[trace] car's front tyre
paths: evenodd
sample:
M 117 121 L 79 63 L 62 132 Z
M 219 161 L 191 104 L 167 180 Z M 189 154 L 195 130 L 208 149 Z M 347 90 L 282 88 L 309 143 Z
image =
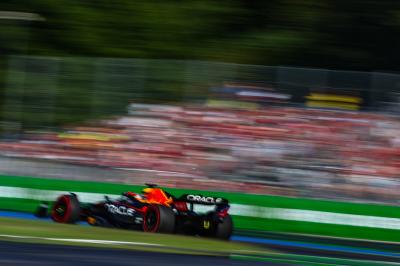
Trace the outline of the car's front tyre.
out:
M 79 201 L 75 195 L 69 194 L 71 195 L 62 195 L 58 197 L 52 208 L 51 214 L 51 218 L 56 222 L 61 223 L 75 223 L 80 220 L 80 205 Z

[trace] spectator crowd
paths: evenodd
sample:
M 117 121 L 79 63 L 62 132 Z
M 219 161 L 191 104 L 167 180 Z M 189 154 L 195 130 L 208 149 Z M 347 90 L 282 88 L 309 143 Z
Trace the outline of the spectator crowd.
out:
M 131 104 L 127 115 L 89 122 L 66 128 L 60 132 L 27 132 L 19 141 L 4 141 L 0 143 L 0 156 L 34 158 L 82 165 L 130 170 L 142 172 L 156 183 L 167 186 L 233 191 L 242 191 L 250 193 L 367 201 L 400 204 L 400 122 L 398 118 L 380 114 L 287 107 L 268 107 L 249 109 L 187 105 L 161 105 Z M 133 174 L 129 183 L 136 183 Z

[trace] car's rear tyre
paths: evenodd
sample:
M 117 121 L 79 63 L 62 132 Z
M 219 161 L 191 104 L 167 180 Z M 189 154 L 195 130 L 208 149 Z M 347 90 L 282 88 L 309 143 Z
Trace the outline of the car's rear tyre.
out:
M 143 223 L 143 231 L 147 232 L 168 233 L 173 233 L 175 228 L 175 215 L 173 211 L 169 208 L 165 206 L 161 205 L 149 205 L 147 210 L 144 216 Z
M 230 215 L 227 215 L 223 220 L 222 222 L 216 224 L 215 233 L 215 235 L 214 236 L 219 239 L 228 240 L 231 236 L 233 232 L 233 223 L 232 219 Z
M 62 223 L 75 223 L 80 220 L 80 204 L 76 196 L 74 195 L 60 195 L 62 196 L 58 197 L 52 208 L 51 217 L 55 222 Z

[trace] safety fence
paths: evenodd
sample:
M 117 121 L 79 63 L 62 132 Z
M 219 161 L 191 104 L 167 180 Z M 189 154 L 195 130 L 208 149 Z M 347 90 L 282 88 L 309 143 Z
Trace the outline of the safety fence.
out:
M 233 101 L 237 107 L 237 100 L 250 99 L 263 102 L 268 99 L 268 104 L 280 102 L 289 105 L 356 110 L 361 109 L 366 110 L 397 111 L 400 97 L 400 75 L 374 72 L 344 71 L 276 66 L 249 65 L 214 62 L 179 60 L 150 60 L 127 58 L 43 57 L 23 56 L 10 56 L 7 68 L 0 79 L 4 80 L 3 98 L 0 102 L 0 117 L 3 123 L 2 128 L 8 132 L 17 131 L 21 128 L 44 128 L 58 126 L 73 122 L 117 114 L 126 113 L 126 108 L 130 102 L 172 103 L 203 103 L 209 100 L 221 99 Z

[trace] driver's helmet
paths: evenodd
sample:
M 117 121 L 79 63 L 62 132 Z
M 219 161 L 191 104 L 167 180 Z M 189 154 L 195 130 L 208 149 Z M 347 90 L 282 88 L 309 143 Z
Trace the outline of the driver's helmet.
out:
M 152 193 L 150 192 L 154 189 L 152 188 L 147 187 L 147 188 L 142 189 L 142 193 L 145 195 L 150 194 L 148 193 Z

